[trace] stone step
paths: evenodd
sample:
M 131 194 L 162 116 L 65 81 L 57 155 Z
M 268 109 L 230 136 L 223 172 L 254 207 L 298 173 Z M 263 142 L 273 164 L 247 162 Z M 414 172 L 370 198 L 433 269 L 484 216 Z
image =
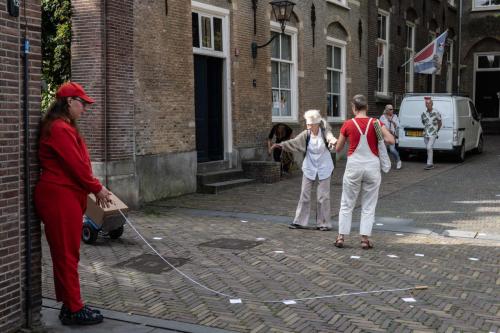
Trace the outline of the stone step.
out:
M 197 165 L 197 172 L 198 174 L 203 173 L 214 172 L 229 169 L 229 161 L 225 160 L 221 160 L 219 161 L 214 161 L 199 163 Z
M 245 178 L 243 169 L 228 169 L 226 170 L 212 172 L 200 173 L 197 174 L 197 183 L 202 185 L 210 183 L 215 183 L 234 179 Z
M 216 194 L 224 190 L 244 185 L 250 184 L 255 182 L 255 180 L 253 179 L 242 178 L 240 179 L 236 179 L 225 181 L 200 185 L 199 184 L 198 191 L 200 193 Z

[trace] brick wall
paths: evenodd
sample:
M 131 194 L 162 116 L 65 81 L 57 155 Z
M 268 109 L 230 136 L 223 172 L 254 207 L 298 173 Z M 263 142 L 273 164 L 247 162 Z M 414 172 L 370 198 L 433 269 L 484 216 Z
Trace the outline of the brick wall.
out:
M 136 1 L 134 11 L 134 66 L 135 98 L 134 103 L 135 111 L 136 143 L 137 155 L 161 154 L 194 151 L 196 147 L 194 119 L 194 73 L 191 26 L 191 6 L 190 1 L 168 1 L 168 16 L 166 13 L 165 2 L 159 1 L 151 2 L 147 6 L 141 1 Z
M 402 96 L 405 92 L 405 75 L 404 68 L 398 68 L 405 62 L 404 55 L 404 49 L 406 45 L 406 21 L 415 22 L 415 54 L 430 42 L 428 38 L 430 29 L 435 31 L 437 36 L 445 30 L 451 28 L 452 32 L 450 37 L 456 38 L 456 33 L 458 29 L 457 8 L 448 6 L 447 1 L 424 0 L 419 2 L 407 0 L 397 2 L 384 0 L 378 0 L 378 7 L 376 1 L 369 1 L 369 10 L 370 14 L 369 21 L 368 51 L 369 91 L 369 102 L 370 114 L 380 116 L 386 103 L 394 103 L 394 95 Z M 386 99 L 374 96 L 377 85 L 377 43 L 377 10 L 380 8 L 390 13 L 389 80 L 389 90 L 390 98 Z M 414 74 L 414 92 L 431 92 L 431 75 Z M 445 54 L 441 75 L 435 75 L 435 92 L 446 92 L 446 78 L 447 68 Z M 457 64 L 457 42 L 455 42 L 454 63 Z M 454 81 L 456 81 L 456 66 L 454 72 Z
M 22 109 L 23 105 L 22 87 L 23 81 L 23 68 L 21 55 L 22 35 L 25 27 L 24 10 L 20 10 L 20 18 L 8 16 L 6 2 L 0 2 L 0 9 L 0 175 L 0 332 L 15 332 L 25 324 L 25 282 L 26 278 L 25 263 L 25 220 L 24 197 L 24 146 Z M 41 61 L 40 38 L 40 0 L 30 0 L 25 2 L 26 8 L 27 36 L 31 43 L 31 51 L 29 63 L 29 88 L 30 132 L 31 144 L 29 148 L 31 163 L 31 185 L 35 184 L 37 178 L 36 149 L 37 132 L 40 115 L 40 71 Z M 41 262 L 40 227 L 31 207 L 32 261 L 31 281 L 32 305 L 32 320 L 35 325 L 39 323 L 41 300 Z
M 461 64 L 464 68 L 461 74 L 461 85 L 460 90 L 466 93 L 474 100 L 474 53 L 479 52 L 500 52 L 500 36 L 499 29 L 491 31 L 482 29 L 479 31 L 471 30 L 470 23 L 477 20 L 485 20 L 491 16 L 498 16 L 499 11 L 472 11 L 472 3 L 467 1 L 463 1 L 462 36 Z M 482 25 L 475 24 L 480 27 Z

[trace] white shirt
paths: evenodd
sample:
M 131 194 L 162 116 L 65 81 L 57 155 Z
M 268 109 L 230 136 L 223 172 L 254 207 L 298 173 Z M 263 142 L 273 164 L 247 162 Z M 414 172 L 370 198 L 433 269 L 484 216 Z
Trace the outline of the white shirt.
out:
M 320 181 L 326 179 L 332 175 L 334 167 L 330 152 L 325 145 L 322 134 L 320 127 L 317 137 L 311 132 L 309 143 L 307 149 L 307 151 L 302 167 L 303 174 L 309 179 L 314 180 L 318 177 Z

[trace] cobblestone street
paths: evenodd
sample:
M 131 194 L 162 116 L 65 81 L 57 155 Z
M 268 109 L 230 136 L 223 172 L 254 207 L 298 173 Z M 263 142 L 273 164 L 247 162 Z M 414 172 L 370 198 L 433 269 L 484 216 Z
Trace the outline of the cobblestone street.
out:
M 488 137 L 485 143 L 487 148 L 483 155 L 470 155 L 462 165 L 438 159 L 437 168 L 431 172 L 423 170 L 423 161 L 416 159 L 405 162 L 401 171 L 393 171 L 385 176 L 378 207 L 373 250 L 365 251 L 360 248 L 356 227 L 343 250 L 333 247 L 335 233 L 304 230 L 289 230 L 286 225 L 294 214 L 300 187 L 298 174 L 276 184 L 255 184 L 229 190 L 218 195 L 194 194 L 154 203 L 128 215 L 130 220 L 150 243 L 180 270 L 204 286 L 231 296 L 227 297 L 214 294 L 190 282 L 159 259 L 128 226 L 120 240 L 100 238 L 95 245 L 82 245 L 80 270 L 84 299 L 90 304 L 106 309 L 200 325 L 237 332 L 497 332 L 500 326 L 500 241 L 479 239 L 478 234 L 499 235 L 500 173 L 500 144 L 495 137 Z M 54 298 L 50 255 L 44 242 L 43 257 L 43 297 Z M 423 285 L 429 288 L 424 290 L 384 292 L 306 300 L 287 305 L 280 301 L 346 293 L 411 288 Z M 338 214 L 343 167 L 339 162 L 332 184 L 332 215 Z M 470 231 L 476 235 L 470 238 L 442 237 L 443 230 Z M 231 304 L 229 298 L 242 298 L 242 304 Z M 414 298 L 415 302 L 409 302 L 402 298 Z

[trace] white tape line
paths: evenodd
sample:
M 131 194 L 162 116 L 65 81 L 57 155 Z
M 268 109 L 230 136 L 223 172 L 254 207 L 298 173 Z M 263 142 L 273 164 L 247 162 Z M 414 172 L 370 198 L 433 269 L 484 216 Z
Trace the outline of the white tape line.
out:
M 416 253 L 415 256 L 420 257 L 424 257 L 425 255 L 424 254 Z
M 245 220 L 241 220 L 241 223 L 247 223 L 249 221 Z
M 401 299 L 405 302 L 416 302 L 416 301 L 415 299 L 410 297 L 411 298 L 403 298 Z
M 241 304 L 242 302 L 242 300 L 240 299 L 230 299 L 230 304 Z
M 381 223 L 376 223 L 377 226 L 382 226 L 385 224 Z
M 397 257 L 399 256 L 395 255 L 389 254 L 391 255 L 387 255 L 387 257 L 392 258 L 399 258 Z
M 356 292 L 336 294 L 317 296 L 313 297 L 289 299 L 290 300 L 264 300 L 247 298 L 247 299 L 240 298 L 215 290 L 208 287 L 195 280 L 177 268 L 167 260 L 144 238 L 120 209 L 119 211 L 121 215 L 122 215 L 126 222 L 132 229 L 155 254 L 159 256 L 162 260 L 174 270 L 185 278 L 201 288 L 218 295 L 223 296 L 232 300 L 239 300 L 242 302 L 243 300 L 264 303 L 275 303 L 294 302 L 289 304 L 296 304 L 296 302 L 301 301 L 321 299 L 338 297 L 353 296 L 357 296 L 361 295 L 391 292 L 407 291 L 415 289 L 414 287 L 406 288 L 378 290 Z
M 281 250 L 277 250 L 272 252 L 279 254 L 281 254 L 285 252 Z
M 470 259 L 468 260 L 474 261 L 478 261 L 481 259 L 477 258 L 471 257 L 467 259 Z
M 360 259 L 360 256 L 356 256 L 354 255 L 349 257 L 352 259 Z
M 396 236 L 404 236 L 404 234 L 400 233 L 396 233 Z
M 162 237 L 153 237 L 154 240 L 162 240 Z
M 264 241 L 267 239 L 260 237 L 255 239 L 257 240 L 255 241 Z
M 282 303 L 287 305 L 291 305 L 296 304 L 296 301 L 294 300 L 283 300 Z

